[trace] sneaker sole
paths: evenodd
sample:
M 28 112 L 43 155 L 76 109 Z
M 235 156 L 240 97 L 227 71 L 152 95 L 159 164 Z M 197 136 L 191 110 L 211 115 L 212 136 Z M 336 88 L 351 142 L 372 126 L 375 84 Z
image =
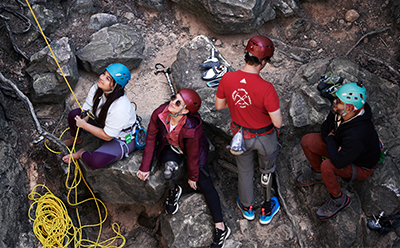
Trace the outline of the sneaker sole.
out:
M 342 210 L 343 210 L 350 206 L 351 202 L 351 198 L 349 197 L 348 196 L 348 200 L 347 202 L 344 206 L 334 213 L 332 215 L 328 216 L 318 216 L 319 219 L 324 220 L 328 219 L 333 217 Z
M 240 211 L 245 219 L 249 220 L 250 221 L 254 220 L 255 216 L 254 214 L 252 217 L 250 217 L 246 216 L 242 210 L 242 208 L 240 206 L 238 200 L 237 203 L 238 208 L 239 206 Z
M 171 213 L 171 215 L 175 214 L 178 210 L 179 208 L 179 204 L 178 202 L 182 192 L 182 189 L 179 185 L 178 188 L 179 186 L 179 191 L 178 191 L 179 193 L 177 197 L 177 201 L 176 208 L 174 211 L 174 212 Z M 168 214 L 169 214 L 167 211 L 167 210 L 164 211 Z
M 269 224 L 272 220 L 273 217 L 279 212 L 280 208 L 280 206 L 278 209 L 271 217 L 268 221 L 264 221 L 260 219 L 262 218 L 259 219 L 260 224 L 265 225 Z

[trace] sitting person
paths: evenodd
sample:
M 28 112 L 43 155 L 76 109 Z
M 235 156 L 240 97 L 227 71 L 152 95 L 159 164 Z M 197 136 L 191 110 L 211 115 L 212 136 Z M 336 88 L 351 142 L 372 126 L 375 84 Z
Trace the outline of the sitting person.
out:
M 224 224 L 222 214 L 219 196 L 211 180 L 209 173 L 208 161 L 209 143 L 202 129 L 202 121 L 199 114 L 197 113 L 201 105 L 201 100 L 198 94 L 194 90 L 182 88 L 177 95 L 173 95 L 169 104 L 164 104 L 157 108 L 152 114 L 148 128 L 147 139 L 144 151 L 142 162 L 137 175 L 141 180 L 145 181 L 149 176 L 154 153 L 161 164 L 165 165 L 164 176 L 169 183 L 170 190 L 166 205 L 166 212 L 169 214 L 175 214 L 178 210 L 178 202 L 183 189 L 180 186 L 175 184 L 175 173 L 184 158 L 187 157 L 188 175 L 188 182 L 191 188 L 195 190 L 199 189 L 204 195 L 207 204 L 211 211 L 215 225 L 215 234 L 214 241 L 211 247 L 223 247 L 225 240 L 230 234 L 230 229 Z
M 99 138 L 106 141 L 100 148 L 93 152 L 87 151 L 83 148 L 74 153 L 66 155 L 62 158 L 65 163 L 69 163 L 71 158 L 76 160 L 81 158 L 88 166 L 94 169 L 102 168 L 115 161 L 120 160 L 131 152 L 136 148 L 133 136 L 135 131 L 136 115 L 135 109 L 125 94 L 123 89 L 131 77 L 129 69 L 125 66 L 119 63 L 115 63 L 108 66 L 100 76 L 98 82 L 92 86 L 82 108 L 87 113 L 94 113 L 81 118 L 81 108 L 73 109 L 68 116 L 68 121 L 69 122 L 71 138 L 63 142 L 68 146 L 72 146 L 76 135 L 78 135 L 76 141 L 77 145 L 83 141 L 80 137 L 80 132 L 77 134 L 78 127 L 87 131 Z
M 372 122 L 372 114 L 370 106 L 366 102 L 367 95 L 365 87 L 355 83 L 347 83 L 340 87 L 336 92 L 337 99 L 334 100 L 333 110 L 328 116 L 321 126 L 321 133 L 313 133 L 305 135 L 302 139 L 301 144 L 303 151 L 312 167 L 296 179 L 300 186 L 309 186 L 319 181 L 323 181 L 329 192 L 330 196 L 326 204 L 321 207 L 317 210 L 317 216 L 321 219 L 325 219 L 335 216 L 340 210 L 350 206 L 351 200 L 346 194 L 341 191 L 340 184 L 337 176 L 349 181 L 366 179 L 371 176 L 376 167 L 381 154 L 379 140 L 377 133 Z M 323 156 L 328 159 L 322 160 Z

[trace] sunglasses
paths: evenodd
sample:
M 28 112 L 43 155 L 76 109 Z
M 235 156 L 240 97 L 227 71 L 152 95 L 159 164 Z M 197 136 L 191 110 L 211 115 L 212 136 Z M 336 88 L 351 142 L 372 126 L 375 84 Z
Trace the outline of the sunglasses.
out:
M 180 107 L 182 103 L 181 100 L 177 100 L 176 101 L 177 97 L 176 95 L 172 95 L 171 98 L 171 102 L 172 100 L 177 107 Z

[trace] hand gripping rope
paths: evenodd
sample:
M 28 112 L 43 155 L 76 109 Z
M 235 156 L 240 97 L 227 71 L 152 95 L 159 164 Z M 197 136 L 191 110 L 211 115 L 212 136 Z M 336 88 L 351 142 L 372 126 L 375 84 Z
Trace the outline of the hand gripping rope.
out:
M 45 185 L 36 185 L 27 197 L 34 202 L 30 207 L 28 215 L 30 219 L 34 222 L 33 229 L 36 236 L 44 247 L 68 247 L 71 242 L 74 241 L 74 247 L 124 247 L 126 240 L 120 233 L 120 228 L 117 223 L 113 223 L 112 229 L 116 234 L 116 236 L 107 240 L 100 242 L 102 226 L 107 217 L 107 209 L 105 205 L 101 200 L 97 199 L 85 180 L 82 172 L 77 161 L 70 156 L 66 181 L 65 183 L 68 190 L 67 201 L 72 206 L 76 206 L 89 201 L 94 201 L 96 206 L 100 222 L 96 224 L 82 225 L 79 215 L 78 207 L 75 209 L 79 227 L 74 226 L 62 201 L 54 195 Z M 39 29 L 62 75 L 77 103 L 80 109 L 82 109 L 56 58 L 30 5 L 28 0 L 25 0 Z M 91 198 L 78 202 L 78 194 L 77 187 L 82 180 L 89 190 L 93 198 Z M 85 239 L 82 236 L 84 228 L 92 228 L 95 227 L 100 228 L 96 241 Z M 70 186 L 68 184 L 70 174 L 71 162 L 75 163 L 74 177 Z M 42 195 L 35 191 L 38 186 L 46 189 L 48 192 Z M 71 155 L 75 151 L 75 147 L 77 136 L 76 136 L 71 150 L 69 150 Z M 119 246 L 111 245 L 115 242 L 118 242 L 119 239 L 121 244 Z M 52 153 L 59 153 L 49 149 L 46 144 L 47 139 L 44 144 Z M 35 215 L 31 215 L 36 206 Z M 69 202 L 71 197 L 74 202 Z M 62 136 L 68 128 L 60 135 Z

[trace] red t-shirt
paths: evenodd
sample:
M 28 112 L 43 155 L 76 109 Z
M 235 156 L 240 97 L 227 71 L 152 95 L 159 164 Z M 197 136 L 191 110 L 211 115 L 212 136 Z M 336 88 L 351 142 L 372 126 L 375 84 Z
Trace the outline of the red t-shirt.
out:
M 246 128 L 257 129 L 265 127 L 271 124 L 272 122 L 268 112 L 275 112 L 280 108 L 278 95 L 273 85 L 261 78 L 259 74 L 249 73 L 238 70 L 240 71 L 226 72 L 220 81 L 217 91 L 216 96 L 221 99 L 226 99 L 231 115 L 232 121 Z

